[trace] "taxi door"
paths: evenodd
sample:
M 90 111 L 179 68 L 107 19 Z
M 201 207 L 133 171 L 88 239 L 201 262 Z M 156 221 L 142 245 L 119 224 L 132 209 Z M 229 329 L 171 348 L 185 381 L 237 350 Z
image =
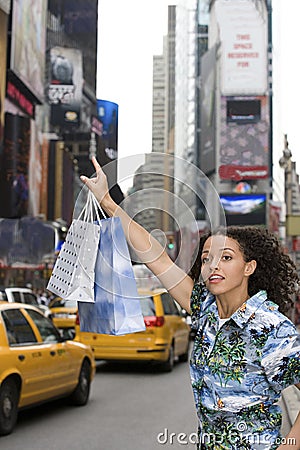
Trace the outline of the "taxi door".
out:
M 71 356 L 67 342 L 62 342 L 59 332 L 54 326 L 51 321 L 35 310 L 27 309 L 26 311 L 33 323 L 33 327 L 36 327 L 37 331 L 40 336 L 39 350 L 42 356 L 43 366 L 44 391 L 47 396 L 56 396 L 66 392 L 68 386 L 72 387 L 76 381 L 74 377 L 74 371 L 72 371 Z
M 21 396 L 19 406 L 24 406 L 29 403 L 35 402 L 40 400 L 40 395 L 44 388 L 43 369 L 43 357 L 37 337 L 28 321 L 20 309 L 10 309 L 2 312 L 2 317 L 5 327 L 6 334 L 9 347 L 6 347 L 8 354 L 8 358 L 5 358 L 7 369 L 12 368 L 16 368 L 22 379 L 22 385 Z M 1 368 L 1 371 L 5 372 L 5 368 Z M 4 361 L 4 354 L 1 360 Z M 9 359 L 9 368 L 7 363 Z

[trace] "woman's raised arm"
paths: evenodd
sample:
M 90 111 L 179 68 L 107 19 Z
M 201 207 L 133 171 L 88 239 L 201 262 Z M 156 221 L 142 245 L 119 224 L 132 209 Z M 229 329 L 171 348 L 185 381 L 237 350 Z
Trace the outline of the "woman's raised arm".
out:
M 127 241 L 141 261 L 157 276 L 163 285 L 185 310 L 190 312 L 190 298 L 193 286 L 193 280 L 181 269 L 173 262 L 159 242 L 141 226 L 136 222 L 118 205 L 113 200 L 110 196 L 106 177 L 95 157 L 93 157 L 92 162 L 96 171 L 96 177 L 92 178 L 81 176 L 81 179 L 93 193 L 98 201 L 109 216 L 116 216 L 120 217 Z

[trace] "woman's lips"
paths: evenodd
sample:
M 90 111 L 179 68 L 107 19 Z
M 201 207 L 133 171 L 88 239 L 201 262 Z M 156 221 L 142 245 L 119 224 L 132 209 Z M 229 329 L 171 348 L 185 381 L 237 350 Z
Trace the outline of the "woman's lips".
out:
M 224 281 L 224 277 L 223 277 L 219 275 L 211 275 L 208 280 L 211 284 L 215 284 L 220 283 L 223 279 Z

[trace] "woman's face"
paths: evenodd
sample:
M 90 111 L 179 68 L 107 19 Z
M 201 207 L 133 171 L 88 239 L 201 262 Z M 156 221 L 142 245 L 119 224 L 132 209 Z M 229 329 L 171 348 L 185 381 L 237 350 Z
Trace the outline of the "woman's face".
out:
M 209 236 L 203 247 L 201 261 L 201 275 L 209 291 L 215 295 L 225 294 L 235 290 L 247 288 L 249 276 L 253 273 L 256 267 L 256 261 L 245 262 L 243 254 L 240 249 L 238 242 L 231 238 L 220 235 Z

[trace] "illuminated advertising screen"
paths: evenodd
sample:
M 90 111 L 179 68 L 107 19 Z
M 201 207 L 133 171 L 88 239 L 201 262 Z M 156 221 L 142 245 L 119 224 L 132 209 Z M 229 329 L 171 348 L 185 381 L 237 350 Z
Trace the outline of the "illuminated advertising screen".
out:
M 34 0 L 13 0 L 12 25 L 11 54 L 10 67 L 13 71 L 23 82 L 38 99 L 42 100 L 44 96 L 44 76 L 45 62 L 46 40 L 46 26 L 47 0 L 42 0 L 38 1 Z
M 117 179 L 117 169 L 118 147 L 118 104 L 107 100 L 97 99 L 97 109 L 98 129 L 101 130 L 101 137 L 98 132 L 97 140 L 98 138 L 97 149 L 97 156 L 99 161 L 102 166 L 106 166 L 105 169 L 109 184 L 110 187 L 116 183 Z
M 51 124 L 59 126 L 63 128 L 76 127 L 80 126 L 80 106 L 82 101 L 83 69 L 82 52 L 76 48 L 53 47 L 50 52 L 51 64 L 50 84 L 48 90 L 48 100 L 51 107 Z
M 227 225 L 266 225 L 266 202 L 267 204 L 266 194 L 243 194 L 245 195 L 237 194 L 220 194 L 220 201 L 225 213 Z

